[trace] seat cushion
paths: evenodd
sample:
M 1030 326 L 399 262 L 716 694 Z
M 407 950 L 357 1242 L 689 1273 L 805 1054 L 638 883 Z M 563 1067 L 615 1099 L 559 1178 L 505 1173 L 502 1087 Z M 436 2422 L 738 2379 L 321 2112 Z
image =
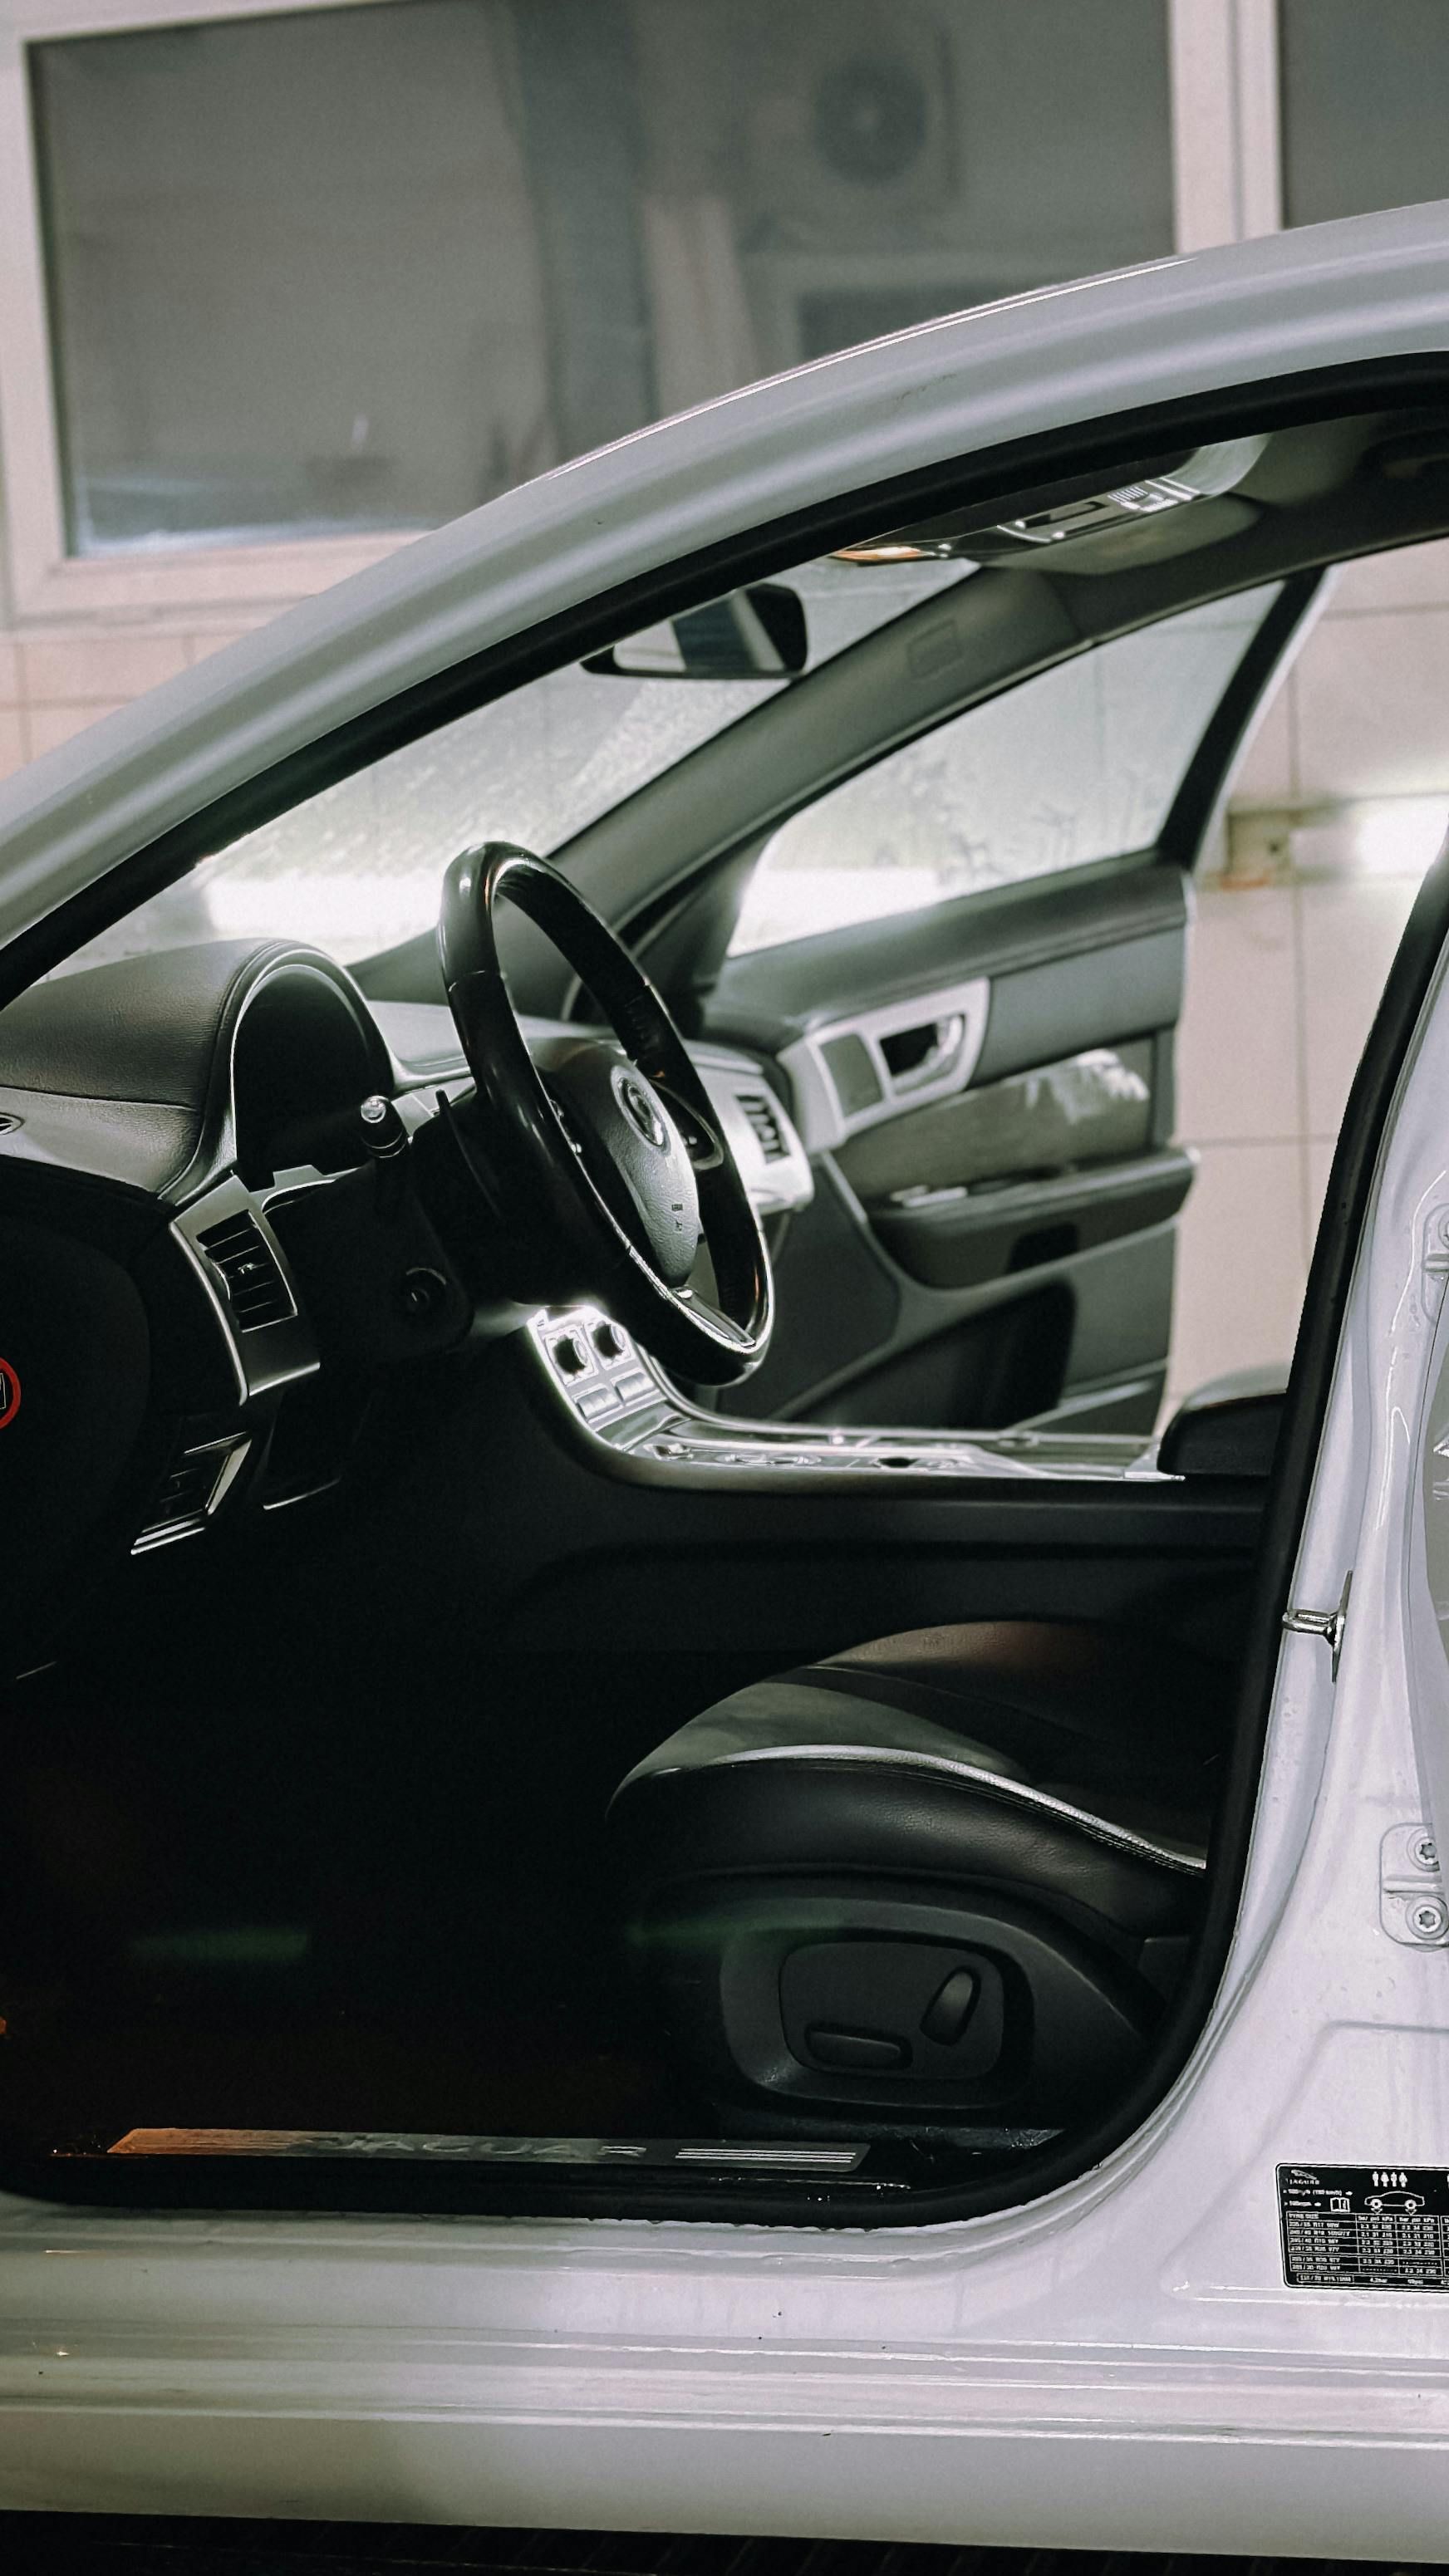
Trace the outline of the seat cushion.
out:
M 1013 1621 L 938 1628 L 888 1638 L 735 1692 L 679 1729 L 634 1769 L 616 1794 L 611 1814 L 639 1897 L 705 1876 L 818 1872 L 995 1888 L 1131 1942 L 1189 1927 L 1198 1912 L 1220 1744 L 1229 1711 L 1230 1675 L 1177 1646 L 1093 1624 Z

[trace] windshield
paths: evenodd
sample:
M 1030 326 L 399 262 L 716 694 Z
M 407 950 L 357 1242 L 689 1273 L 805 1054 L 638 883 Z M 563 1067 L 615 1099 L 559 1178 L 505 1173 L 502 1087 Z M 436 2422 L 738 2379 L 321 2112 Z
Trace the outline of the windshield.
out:
M 789 680 L 716 681 L 665 676 L 629 679 L 573 666 L 533 682 L 378 761 L 217 853 L 70 959 L 69 968 L 218 937 L 281 937 L 309 942 L 350 965 L 430 930 L 436 921 L 443 872 L 458 851 L 487 839 L 508 839 L 547 855 L 789 685 Z M 934 593 L 970 577 L 975 567 L 957 560 L 863 567 L 831 559 L 808 564 L 784 576 L 806 605 L 812 670 Z

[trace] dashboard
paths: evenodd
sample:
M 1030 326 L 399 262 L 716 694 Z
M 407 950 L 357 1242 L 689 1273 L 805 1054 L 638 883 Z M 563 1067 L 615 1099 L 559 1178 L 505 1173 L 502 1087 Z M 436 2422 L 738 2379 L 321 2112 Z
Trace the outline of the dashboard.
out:
M 0 1161 L 83 1173 L 179 1206 L 233 1169 L 249 1190 L 266 1191 L 283 1170 L 306 1166 L 325 1177 L 357 1163 L 357 1104 L 378 1090 L 393 1098 L 461 1092 L 469 1076 L 446 1005 L 369 1001 L 346 972 L 321 953 L 272 943 L 222 942 L 124 961 L 46 980 L 0 1014 Z M 761 1211 L 776 1213 L 808 1201 L 812 1186 L 805 1148 L 757 1062 L 734 1050 L 700 1044 L 690 1050 L 725 1124 L 745 1182 Z M 581 1034 L 574 1024 L 525 1017 L 530 1045 Z
M 486 1279 L 465 1278 L 426 1207 L 371 1155 L 360 1103 L 380 1097 L 415 1145 L 471 1087 L 447 1006 L 367 1001 L 352 977 L 320 952 L 276 942 L 218 942 L 61 975 L 33 988 L 0 1016 L 0 1355 L 8 1412 L 0 1443 L 0 1511 L 21 1537 L 13 1574 L 90 1534 L 138 1555 L 202 1534 L 231 1513 L 278 1511 L 333 1488 L 344 1476 L 378 1371 L 459 1347 L 476 1331 L 520 1330 L 527 1315 L 487 1306 Z M 811 1197 L 811 1164 L 783 1104 L 753 1059 L 707 1044 L 691 1050 L 758 1214 L 778 1221 Z M 525 1021 L 531 1052 L 580 1036 L 574 1024 Z
M 1001 1478 L 1132 1480 L 1155 1471 L 1135 1436 L 871 1429 L 744 1419 L 675 1383 L 615 1318 L 585 1301 L 511 1303 L 490 1274 L 489 1238 L 504 1231 L 470 1182 L 461 1214 L 429 1181 L 472 1082 L 446 1005 L 375 1001 L 322 952 L 278 942 L 228 942 L 116 962 L 47 980 L 0 1014 L 0 1519 L 5 1534 L 10 1671 L 19 1672 L 70 1612 L 79 1583 L 194 1540 L 255 1536 L 279 1515 L 339 1494 L 382 1497 L 416 1431 L 418 1401 L 458 1408 L 458 1372 L 493 1348 L 509 1377 L 488 1376 L 499 1490 L 548 1518 L 574 1464 L 598 1491 L 707 1488 L 720 1504 L 761 1491 L 858 1497 L 892 1487 L 947 1498 Z M 710 1040 L 688 1049 L 755 1209 L 776 1246 L 794 1214 L 810 1223 L 817 1176 L 795 1120 L 757 1056 Z M 903 1060 L 894 1024 L 825 1032 L 878 1051 L 894 1088 L 935 1096 L 960 1087 L 975 1038 L 971 995 L 963 992 Z M 857 1112 L 840 1098 L 841 1060 L 822 1047 L 817 1083 L 793 1086 L 794 1114 L 833 1133 Z M 540 1071 L 597 1030 L 531 1018 L 522 1031 Z M 365 1100 L 383 1114 L 388 1155 L 360 1113 Z M 555 1465 L 509 1451 L 541 1437 Z

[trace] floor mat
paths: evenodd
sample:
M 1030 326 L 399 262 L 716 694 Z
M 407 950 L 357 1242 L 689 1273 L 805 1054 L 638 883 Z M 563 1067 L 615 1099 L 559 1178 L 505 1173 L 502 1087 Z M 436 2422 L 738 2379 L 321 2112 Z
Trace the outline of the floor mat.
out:
M 181 2015 L 130 2016 L 107 2021 L 20 2014 L 0 2037 L 0 2128 L 41 2145 L 138 2129 L 307 2129 L 633 2137 L 692 2135 L 696 2117 L 658 2063 L 616 2047 L 598 2047 L 570 2027 L 502 2016 L 466 2020 L 401 2019 L 358 2013 L 199 2021 Z

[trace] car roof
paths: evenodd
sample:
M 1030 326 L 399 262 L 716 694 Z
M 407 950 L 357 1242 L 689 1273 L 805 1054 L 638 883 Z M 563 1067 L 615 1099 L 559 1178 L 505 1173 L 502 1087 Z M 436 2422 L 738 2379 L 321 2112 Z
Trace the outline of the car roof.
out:
M 1067 425 L 1241 387 L 1449 349 L 1449 201 L 1284 233 L 1018 295 L 825 358 L 637 432 L 521 486 L 311 599 L 109 717 L 0 785 L 0 942 L 12 939 L 130 856 L 288 759 L 466 660 L 689 558 L 852 494 Z

